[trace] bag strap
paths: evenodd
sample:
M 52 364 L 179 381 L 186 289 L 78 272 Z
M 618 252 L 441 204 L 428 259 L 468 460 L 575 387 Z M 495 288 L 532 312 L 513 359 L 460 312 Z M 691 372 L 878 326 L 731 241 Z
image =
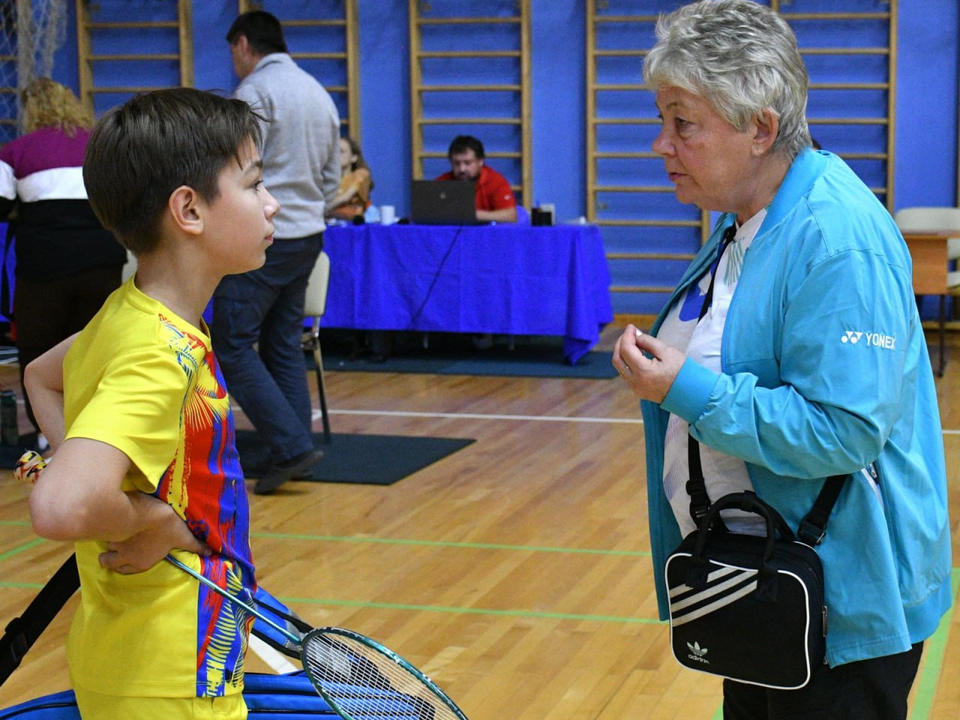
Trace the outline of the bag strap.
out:
M 824 540 L 829 517 L 848 475 L 833 475 L 826 480 L 810 511 L 802 520 L 797 532 L 797 539 L 814 548 Z M 686 486 L 690 499 L 690 515 L 699 528 L 702 519 L 708 515 L 710 500 L 705 486 L 700 459 L 700 449 L 699 442 L 689 434 L 688 451 L 690 470 L 690 478 Z M 715 522 L 720 517 L 720 513 L 714 513 L 714 529 L 724 529 Z
M 711 505 L 711 501 L 705 485 L 702 468 L 699 442 L 688 434 L 688 461 L 690 477 L 685 488 L 690 498 L 690 514 L 695 526 L 700 527 L 702 521 L 708 514 Z M 719 513 L 715 513 L 711 522 L 714 529 L 721 531 L 726 531 L 726 527 Z
M 797 534 L 798 539 L 812 547 L 819 545 L 825 537 L 827 522 L 848 475 L 835 475 L 829 477 L 825 482 L 811 510 L 801 522 Z
M 712 303 L 717 272 L 720 260 L 727 247 L 734 239 L 737 229 L 735 221 L 725 229 L 721 238 L 718 248 L 717 259 L 711 264 L 709 272 L 711 273 L 710 281 L 702 302 L 698 318 L 698 322 L 704 318 L 708 311 Z
M 707 515 L 710 505 L 710 499 L 703 480 L 699 443 L 689 435 L 688 452 L 688 460 L 690 479 L 686 485 L 686 490 L 691 499 L 690 508 L 690 513 L 695 525 L 699 527 L 702 519 Z M 735 238 L 737 227 L 735 220 L 724 230 L 718 245 L 717 257 L 709 267 L 710 280 L 702 301 L 698 317 L 698 324 L 705 317 L 712 303 L 717 273 L 720 261 L 727 247 Z M 715 529 L 725 532 L 726 528 L 720 515 L 716 513 L 712 522 Z
M 77 589 L 80 584 L 75 555 L 71 555 L 60 567 L 25 610 L 22 615 L 14 619 L 6 626 L 4 635 L 0 640 L 0 686 L 20 664 L 27 652 Z
M 76 556 L 72 554 L 55 573 L 21 615 L 8 623 L 0 640 L 0 686 L 18 668 L 26 654 L 80 585 Z M 255 600 L 258 605 L 305 634 L 311 630 L 311 626 L 285 608 L 275 607 L 280 604 L 264 590 Z M 292 657 L 299 658 L 299 651 L 285 645 L 254 623 L 252 633 L 273 647 Z M 272 602 L 264 601 L 264 597 L 270 598 Z

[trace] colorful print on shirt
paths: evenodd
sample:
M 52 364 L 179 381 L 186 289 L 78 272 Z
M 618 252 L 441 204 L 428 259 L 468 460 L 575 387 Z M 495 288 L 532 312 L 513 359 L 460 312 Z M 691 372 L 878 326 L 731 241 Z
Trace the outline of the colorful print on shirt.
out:
M 169 504 L 188 524 L 194 534 L 209 545 L 216 553 L 210 558 L 201 558 L 201 573 L 219 586 L 248 601 L 255 590 L 254 572 L 248 540 L 249 510 L 235 439 L 235 428 L 224 381 L 214 354 L 202 339 L 184 332 L 161 315 L 161 324 L 169 335 L 168 342 L 188 380 L 181 417 L 180 442 L 176 456 L 162 477 L 155 495 Z M 223 695 L 225 685 L 237 686 L 242 682 L 248 634 L 253 618 L 207 587 L 198 584 L 197 693 L 199 697 Z

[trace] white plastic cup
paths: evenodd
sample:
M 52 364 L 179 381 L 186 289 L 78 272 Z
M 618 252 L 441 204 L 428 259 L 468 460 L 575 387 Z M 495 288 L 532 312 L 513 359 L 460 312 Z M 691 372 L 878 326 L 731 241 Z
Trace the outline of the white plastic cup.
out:
M 380 206 L 380 220 L 381 224 L 386 225 L 394 224 L 396 220 L 395 207 L 388 205 Z
M 552 227 L 555 223 L 555 203 L 542 203 L 540 207 L 541 212 L 547 215 L 545 224 Z

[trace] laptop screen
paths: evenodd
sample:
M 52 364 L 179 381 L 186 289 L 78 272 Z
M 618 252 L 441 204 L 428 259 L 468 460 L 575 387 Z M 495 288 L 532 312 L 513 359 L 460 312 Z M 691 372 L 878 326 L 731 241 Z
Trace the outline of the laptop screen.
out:
M 477 224 L 475 205 L 475 184 L 467 181 L 445 180 L 441 181 L 425 180 L 412 180 L 411 185 L 411 222 L 417 224 L 439 224 L 454 225 Z

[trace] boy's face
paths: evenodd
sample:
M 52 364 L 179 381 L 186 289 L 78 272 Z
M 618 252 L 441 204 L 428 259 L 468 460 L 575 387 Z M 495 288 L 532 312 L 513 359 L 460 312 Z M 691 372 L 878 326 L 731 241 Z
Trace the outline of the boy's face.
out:
M 262 160 L 251 140 L 246 142 L 239 152 L 240 164 L 231 160 L 220 173 L 218 183 L 220 195 L 208 205 L 205 232 L 210 241 L 208 247 L 216 256 L 226 274 L 237 274 L 260 268 L 265 261 L 265 251 L 273 241 L 273 226 L 272 219 L 279 209 L 279 204 L 262 184 Z

